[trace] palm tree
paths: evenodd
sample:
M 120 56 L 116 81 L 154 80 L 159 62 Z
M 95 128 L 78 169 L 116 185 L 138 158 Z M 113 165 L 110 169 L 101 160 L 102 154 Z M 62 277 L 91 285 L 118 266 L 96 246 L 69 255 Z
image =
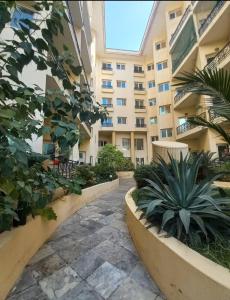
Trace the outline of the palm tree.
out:
M 230 72 L 226 70 L 222 69 L 219 70 L 206 68 L 202 70 L 197 70 L 193 73 L 184 72 L 182 75 L 174 78 L 180 82 L 173 86 L 179 86 L 181 90 L 186 90 L 186 92 L 190 92 L 195 94 L 208 96 L 211 98 L 205 102 L 209 107 L 209 111 L 213 112 L 216 115 L 224 118 L 228 121 L 230 121 Z M 204 126 L 213 129 L 220 134 L 225 141 L 230 145 L 230 134 L 219 124 L 214 121 L 216 120 L 210 121 L 198 116 L 188 117 L 188 122 L 195 125 Z

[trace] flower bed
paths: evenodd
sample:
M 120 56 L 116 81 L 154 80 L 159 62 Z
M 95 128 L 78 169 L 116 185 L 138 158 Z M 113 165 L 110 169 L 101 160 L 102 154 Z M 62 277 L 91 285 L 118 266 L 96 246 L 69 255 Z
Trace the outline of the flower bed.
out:
M 166 296 L 168 300 L 218 300 L 216 299 L 226 300 L 230 300 L 230 275 L 229 270 L 204 257 L 175 238 L 171 237 L 167 238 L 157 233 L 157 229 L 154 227 L 146 230 L 146 219 L 139 220 L 141 212 L 136 212 L 137 208 L 131 194 L 134 189 L 131 189 L 126 195 L 127 224 L 132 238 L 138 252 L 149 272 L 152 277 Z
M 71 194 L 58 199 L 50 204 L 50 205 L 54 210 L 57 216 L 57 220 L 47 221 L 37 215 L 35 218 L 29 217 L 26 225 L 15 228 L 10 231 L 6 231 L 0 234 L 0 299 L 4 299 L 19 277 L 30 259 L 51 235 L 54 233 L 58 226 L 74 213 L 89 202 L 93 201 L 96 198 L 118 187 L 119 183 L 119 179 L 96 185 L 82 190 L 82 194 L 80 195 Z

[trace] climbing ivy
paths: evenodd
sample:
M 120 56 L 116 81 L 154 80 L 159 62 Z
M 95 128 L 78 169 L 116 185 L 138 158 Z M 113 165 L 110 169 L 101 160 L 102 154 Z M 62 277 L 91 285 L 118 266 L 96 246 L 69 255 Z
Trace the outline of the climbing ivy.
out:
M 76 144 L 79 138 L 79 132 L 77 124 L 77 117 L 81 122 L 86 121 L 91 124 L 95 123 L 98 119 L 105 119 L 106 112 L 93 102 L 93 97 L 86 86 L 81 88 L 74 79 L 82 73 L 82 67 L 75 64 L 74 56 L 70 53 L 68 45 L 63 45 L 61 52 L 56 45 L 59 38 L 64 32 L 64 27 L 69 21 L 63 1 L 34 1 L 32 8 L 36 17 L 32 19 L 21 19 L 16 27 L 12 27 L 12 36 L 2 39 L 0 43 L 0 231 L 8 229 L 15 224 L 26 222 L 26 216 L 32 213 L 32 215 L 40 214 L 50 219 L 57 217 L 52 210 L 46 206 L 52 197 L 52 190 L 63 184 L 66 189 L 71 189 L 80 192 L 79 182 L 69 183 L 64 179 L 43 167 L 43 162 L 47 157 L 32 152 L 29 141 L 35 136 L 39 137 L 48 134 L 52 142 L 58 145 L 61 153 L 66 153 Z M 33 63 L 36 67 L 36 79 L 44 71 L 60 83 L 58 90 L 50 89 L 45 91 L 35 84 L 29 86 L 23 80 L 21 74 L 26 72 L 26 67 Z M 4 36 L 12 19 L 13 11 L 20 8 L 17 1 L 0 1 L 0 35 Z

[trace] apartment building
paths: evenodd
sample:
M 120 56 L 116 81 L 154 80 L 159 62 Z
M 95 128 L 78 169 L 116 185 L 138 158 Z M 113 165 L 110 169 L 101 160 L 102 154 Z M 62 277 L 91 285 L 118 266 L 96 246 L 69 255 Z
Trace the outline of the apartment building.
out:
M 209 114 L 208 108 L 205 103 L 205 97 L 183 92 L 173 86 L 176 76 L 185 71 L 192 72 L 197 68 L 230 68 L 230 1 L 155 1 L 139 52 L 110 49 L 105 49 L 105 29 L 103 20 L 104 8 L 103 2 L 94 2 L 95 12 L 101 14 L 102 18 L 97 18 L 96 38 L 100 43 L 96 49 L 96 97 L 98 102 L 107 107 L 109 114 L 108 119 L 98 126 L 98 149 L 108 143 L 112 143 L 136 164 L 141 164 L 150 162 L 154 156 L 152 142 L 158 140 L 170 140 L 183 142 L 188 144 L 191 151 L 209 150 L 220 154 L 226 145 L 214 131 L 201 126 L 191 126 L 187 121 L 187 116 L 201 115 L 207 118 L 216 118 Z M 225 127 L 224 120 L 218 120 Z
M 230 1 L 155 1 L 144 35 L 139 51 L 130 51 L 111 49 L 106 49 L 105 43 L 106 35 L 106 30 L 104 22 L 104 1 L 65 1 L 67 13 L 70 21 L 64 23 L 64 35 L 59 37 L 55 42 L 57 47 L 61 50 L 63 44 L 67 44 L 74 56 L 77 64 L 83 66 L 83 71 L 79 78 L 73 78 L 80 83 L 87 85 L 90 90 L 94 91 L 95 101 L 106 107 L 109 114 L 107 119 L 103 123 L 99 122 L 92 126 L 82 123 L 78 120 L 80 135 L 80 142 L 73 147 L 70 159 L 77 160 L 83 163 L 95 164 L 99 148 L 108 143 L 112 143 L 136 164 L 142 164 L 149 163 L 154 156 L 152 142 L 157 140 L 176 141 L 187 143 L 191 151 L 209 150 L 221 154 L 225 145 L 214 131 L 200 126 L 191 126 L 187 121 L 188 116 L 201 114 L 208 119 L 214 119 L 224 126 L 228 127 L 225 121 L 209 114 L 208 108 L 205 104 L 205 98 L 176 89 L 173 85 L 177 76 L 184 71 L 192 72 L 197 68 L 221 68 L 230 69 Z M 23 75 L 24 80 L 29 84 L 37 84 L 44 90 L 51 88 L 59 88 L 59 83 L 57 79 L 46 72 L 36 73 L 35 65 L 29 65 L 27 71 Z M 34 137 L 31 143 L 33 150 L 42 153 L 48 153 L 54 148 L 48 136 L 41 138 Z M 21 6 L 20 12 L 15 13 L 15 18 L 35 17 L 27 1 L 18 1 Z M 10 27 L 3 33 L 2 38 L 8 38 L 12 33 Z

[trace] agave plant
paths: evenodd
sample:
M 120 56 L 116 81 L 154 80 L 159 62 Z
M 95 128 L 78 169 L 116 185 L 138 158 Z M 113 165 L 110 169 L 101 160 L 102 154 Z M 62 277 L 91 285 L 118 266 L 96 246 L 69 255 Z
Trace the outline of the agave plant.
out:
M 193 243 L 204 238 L 208 239 L 212 239 L 218 236 L 229 234 L 230 222 L 230 217 L 224 212 L 230 204 L 230 199 L 226 197 L 221 198 L 217 189 L 214 188 L 212 184 L 221 174 L 204 179 L 203 181 L 197 182 L 197 177 L 199 169 L 202 163 L 202 155 L 198 156 L 197 160 L 190 164 L 189 161 L 189 155 L 183 158 L 182 153 L 181 154 L 179 162 L 169 155 L 170 161 L 170 167 L 160 156 L 158 165 L 159 169 L 165 178 L 167 184 L 164 184 L 158 174 L 154 172 L 154 180 L 146 179 L 148 185 L 140 190 L 141 192 L 136 202 L 138 209 L 143 211 L 141 218 L 145 217 L 150 223 L 149 227 L 156 225 L 160 226 L 160 230 L 165 230 L 168 234 L 176 237 L 183 242 Z

